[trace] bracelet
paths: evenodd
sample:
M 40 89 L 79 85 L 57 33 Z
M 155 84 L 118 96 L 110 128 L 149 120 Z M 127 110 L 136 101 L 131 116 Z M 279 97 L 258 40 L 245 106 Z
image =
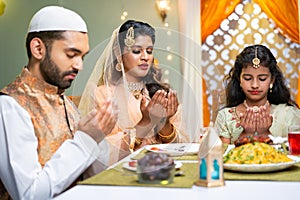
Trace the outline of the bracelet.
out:
M 158 131 L 158 136 L 163 140 L 168 140 L 173 139 L 176 135 L 176 130 L 173 124 L 171 124 L 172 128 L 173 131 L 168 135 L 163 135 L 159 132 Z

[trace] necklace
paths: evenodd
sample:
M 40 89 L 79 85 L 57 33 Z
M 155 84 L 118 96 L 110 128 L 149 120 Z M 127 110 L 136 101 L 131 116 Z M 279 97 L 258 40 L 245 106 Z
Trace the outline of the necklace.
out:
M 257 113 L 259 109 L 259 106 L 254 106 L 250 107 L 247 103 L 245 99 L 243 103 L 243 104 L 246 108 L 250 108 L 253 109 L 254 112 Z M 267 100 L 266 103 L 265 102 L 264 107 L 266 107 L 269 103 Z
M 128 88 L 129 90 L 137 100 L 139 97 L 143 92 L 144 85 L 143 81 L 139 81 L 141 82 L 128 82 Z

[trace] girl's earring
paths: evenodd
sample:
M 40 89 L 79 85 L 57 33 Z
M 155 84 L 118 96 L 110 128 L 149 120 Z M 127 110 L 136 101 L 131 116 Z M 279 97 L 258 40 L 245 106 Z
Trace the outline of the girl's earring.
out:
M 271 83 L 269 88 L 271 89 L 269 90 L 271 94 L 272 92 L 273 84 Z

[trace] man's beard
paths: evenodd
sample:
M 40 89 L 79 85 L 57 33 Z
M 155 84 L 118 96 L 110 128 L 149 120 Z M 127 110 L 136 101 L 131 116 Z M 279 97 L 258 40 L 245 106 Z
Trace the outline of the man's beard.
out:
M 69 88 L 71 85 L 73 80 L 64 80 L 64 77 L 72 73 L 78 73 L 78 70 L 74 70 L 65 72 L 62 72 L 59 68 L 51 59 L 48 53 L 48 51 L 43 61 L 41 61 L 40 66 L 41 73 L 44 78 L 46 82 L 52 85 L 56 86 L 60 89 L 64 89 L 62 90 Z

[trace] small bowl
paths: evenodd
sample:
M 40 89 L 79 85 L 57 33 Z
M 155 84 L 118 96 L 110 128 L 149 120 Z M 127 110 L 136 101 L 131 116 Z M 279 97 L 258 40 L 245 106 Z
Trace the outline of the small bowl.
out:
M 138 161 L 137 164 L 137 168 L 138 180 L 140 183 L 153 184 L 161 184 L 165 185 L 173 182 L 173 180 L 175 172 L 175 164 L 172 158 L 167 157 L 166 154 L 160 154 L 154 153 L 151 155 L 147 155 L 143 158 Z M 158 164 L 159 163 L 155 163 L 154 159 L 168 159 L 163 162 Z
M 162 184 L 164 185 L 172 183 L 173 181 L 174 176 L 175 172 L 175 165 L 171 165 L 173 166 L 168 166 L 167 168 L 153 169 L 141 169 L 138 165 L 137 170 L 138 176 L 138 180 L 140 183 L 153 184 Z

